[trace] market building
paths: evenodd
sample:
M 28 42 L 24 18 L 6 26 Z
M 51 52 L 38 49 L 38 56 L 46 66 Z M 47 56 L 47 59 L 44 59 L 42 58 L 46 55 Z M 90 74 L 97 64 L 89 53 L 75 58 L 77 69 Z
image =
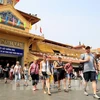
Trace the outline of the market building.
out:
M 36 35 L 29 32 L 32 26 L 30 25 L 33 25 L 40 21 L 40 18 L 32 14 L 29 14 L 16 9 L 14 7 L 18 2 L 20 0 L 0 0 L 0 64 L 4 66 L 6 63 L 10 63 L 10 65 L 15 64 L 17 59 L 20 62 L 22 66 L 26 63 L 29 63 L 33 61 L 35 57 L 38 57 L 41 61 L 43 54 L 47 54 L 51 61 L 57 60 L 58 56 L 62 56 L 62 59 L 65 63 L 69 61 L 70 60 L 72 60 L 74 67 L 78 67 L 80 55 L 82 53 L 84 53 L 84 45 L 80 45 L 76 46 L 75 47 L 70 45 L 61 43 L 46 39 L 42 36 Z
M 11 64 L 15 64 L 16 60 L 19 60 L 21 63 L 22 66 L 27 60 L 26 58 L 27 58 L 29 51 L 29 47 L 33 40 L 35 39 L 39 40 L 43 40 L 44 38 L 40 36 L 35 35 L 31 33 L 29 33 L 29 32 L 31 25 L 35 24 L 36 23 L 40 20 L 39 18 L 33 15 L 28 14 L 24 12 L 18 10 L 14 8 L 15 4 L 17 4 L 17 0 L 0 0 L 0 64 L 4 65 L 8 62 L 9 62 L 11 66 Z

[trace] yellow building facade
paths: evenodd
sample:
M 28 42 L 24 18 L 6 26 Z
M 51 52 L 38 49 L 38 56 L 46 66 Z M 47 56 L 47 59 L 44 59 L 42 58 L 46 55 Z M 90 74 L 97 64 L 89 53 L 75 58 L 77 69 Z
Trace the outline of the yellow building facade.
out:
M 17 2 L 14 0 L 12 0 L 8 2 L 8 0 L 1 0 L 0 3 L 0 63 L 3 65 L 7 64 L 5 63 L 15 64 L 16 60 L 20 61 L 21 65 L 24 65 L 25 62 L 26 64 L 28 60 L 27 57 L 28 59 L 29 50 L 29 46 L 33 43 L 34 39 L 41 40 L 45 39 L 44 38 L 40 36 L 39 36 L 29 33 L 31 27 L 31 23 L 32 25 L 34 24 L 40 20 L 40 19 L 35 16 L 25 13 L 14 8 L 14 6 Z
M 20 61 L 20 62 L 23 67 L 25 63 L 29 63 L 34 60 L 35 57 L 37 57 L 40 59 L 42 59 L 43 54 L 47 54 L 51 59 L 52 60 L 57 60 L 57 58 L 59 55 L 62 56 L 64 62 L 69 62 L 67 61 L 72 60 L 75 64 L 79 63 L 80 54 L 84 52 L 84 50 L 77 50 L 73 48 L 73 46 L 56 42 L 51 40 L 48 40 L 41 36 L 33 34 L 29 32 L 33 24 L 37 23 L 41 19 L 33 15 L 29 14 L 26 13 L 16 9 L 13 7 L 17 4 L 16 0 L 1 0 L 0 3 L 0 64 L 4 66 L 6 63 L 10 63 L 10 65 L 15 64 L 17 60 Z

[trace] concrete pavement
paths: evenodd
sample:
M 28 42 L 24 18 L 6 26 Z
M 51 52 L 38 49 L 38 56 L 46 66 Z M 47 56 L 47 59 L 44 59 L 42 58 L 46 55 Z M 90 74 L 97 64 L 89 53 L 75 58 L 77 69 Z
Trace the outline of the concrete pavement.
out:
M 49 95 L 43 93 L 42 88 L 42 86 L 41 81 L 38 85 L 38 89 L 40 90 L 34 91 L 33 92 L 32 87 L 31 82 L 29 82 L 29 86 L 27 87 L 23 86 L 23 81 L 21 81 L 21 85 L 20 87 L 16 87 L 15 82 L 13 81 L 8 81 L 10 82 L 6 84 L 5 85 L 3 80 L 2 80 L 0 80 L 0 100 L 95 100 L 92 95 L 92 92 L 91 83 L 88 84 L 88 88 L 89 96 L 85 96 L 83 93 L 83 85 L 79 83 L 81 82 L 78 80 L 73 80 L 72 83 L 72 87 L 69 91 L 68 93 L 67 93 L 63 91 L 63 87 L 62 86 L 62 90 L 58 92 L 57 88 L 53 85 L 51 85 L 51 91 L 52 95 L 51 96 L 47 96 Z M 98 92 L 99 97 L 100 96 L 100 92 Z M 100 81 L 98 84 L 99 87 L 100 83 Z

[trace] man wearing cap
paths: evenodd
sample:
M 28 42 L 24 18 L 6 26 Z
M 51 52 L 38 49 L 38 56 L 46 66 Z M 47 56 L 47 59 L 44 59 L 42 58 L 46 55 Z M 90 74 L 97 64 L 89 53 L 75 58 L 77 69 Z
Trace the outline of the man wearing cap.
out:
M 96 81 L 96 74 L 97 66 L 96 68 L 95 64 L 96 66 L 94 56 L 90 51 L 91 47 L 90 46 L 86 46 L 85 49 L 86 53 L 82 54 L 81 55 L 80 63 L 84 63 L 83 75 L 85 80 L 84 85 L 85 86 L 84 89 L 84 93 L 87 97 L 88 95 L 88 93 L 86 89 L 88 81 L 90 80 L 92 82 L 92 86 L 94 94 L 93 97 L 99 99 L 100 99 L 100 98 L 96 93 L 96 86 L 97 88 Z

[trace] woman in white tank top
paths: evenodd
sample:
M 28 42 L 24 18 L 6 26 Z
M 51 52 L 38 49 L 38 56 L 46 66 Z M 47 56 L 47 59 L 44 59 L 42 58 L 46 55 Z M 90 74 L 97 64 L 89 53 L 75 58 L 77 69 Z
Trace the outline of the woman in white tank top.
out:
M 46 80 L 46 84 L 48 91 L 48 95 L 51 95 L 50 90 L 50 75 L 51 77 L 50 66 L 48 59 L 47 61 L 47 56 L 45 55 L 43 55 L 43 61 L 40 62 L 40 72 L 43 77 L 43 89 L 45 94 L 46 94 L 45 87 L 45 82 Z
M 15 78 L 16 86 L 20 86 L 20 82 L 19 82 L 21 78 L 21 65 L 19 65 L 19 61 L 17 61 L 15 66 L 14 69 Z

